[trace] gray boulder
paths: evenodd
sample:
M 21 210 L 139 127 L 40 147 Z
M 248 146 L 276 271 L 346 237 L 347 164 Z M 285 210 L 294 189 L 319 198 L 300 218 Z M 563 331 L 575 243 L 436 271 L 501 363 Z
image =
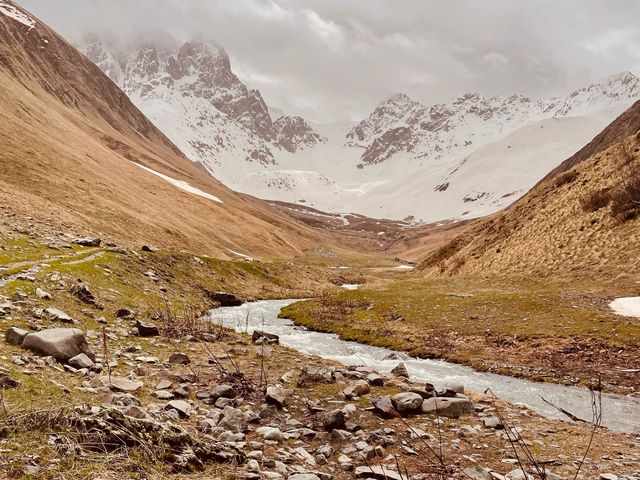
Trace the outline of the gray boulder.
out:
M 95 364 L 85 353 L 81 353 L 73 357 L 68 361 L 69 365 L 73 367 L 79 369 L 86 368 L 90 368 Z
M 5 341 L 10 344 L 15 345 L 22 345 L 24 338 L 30 333 L 26 330 L 15 327 L 10 327 L 5 334 Z
M 409 413 L 419 411 L 423 403 L 423 397 L 417 393 L 411 392 L 403 392 L 395 395 L 391 397 L 391 401 L 396 410 L 400 413 Z
M 139 335 L 143 337 L 148 337 L 159 336 L 159 330 L 157 326 L 153 324 L 149 323 L 145 323 L 137 320 L 136 325 Z
M 409 374 L 407 369 L 404 363 L 399 363 L 398 365 L 391 370 L 391 373 L 399 377 L 409 378 Z
M 287 397 L 287 392 L 281 385 L 277 384 L 268 387 L 266 391 L 265 402 L 269 405 L 274 405 L 277 409 L 282 409 L 286 401 Z
M 421 407 L 422 413 L 436 413 L 440 416 L 452 418 L 457 418 L 463 415 L 470 414 L 473 412 L 473 408 L 472 404 L 468 398 L 445 398 L 435 397 L 424 400 Z
M 86 354 L 90 359 L 94 360 L 95 356 L 91 351 L 82 330 L 70 328 L 55 328 L 27 334 L 24 338 L 22 345 L 25 348 L 39 354 L 52 356 L 59 361 L 65 362 L 82 353 Z

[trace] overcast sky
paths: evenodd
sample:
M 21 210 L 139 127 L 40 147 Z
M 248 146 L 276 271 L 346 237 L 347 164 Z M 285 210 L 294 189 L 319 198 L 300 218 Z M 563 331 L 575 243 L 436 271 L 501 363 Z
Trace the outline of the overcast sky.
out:
M 565 93 L 598 79 L 626 69 L 640 75 L 640 1 L 632 0 L 436 0 L 27 0 L 17 1 L 71 41 L 77 41 L 85 32 L 108 33 L 126 38 L 149 31 L 166 32 L 179 41 L 200 38 L 216 41 L 229 52 L 234 70 L 247 85 L 261 91 L 267 103 L 316 121 L 364 118 L 383 99 L 396 92 L 403 92 L 424 103 L 447 102 L 465 92 L 478 92 L 485 95 L 521 93 L 535 97 Z

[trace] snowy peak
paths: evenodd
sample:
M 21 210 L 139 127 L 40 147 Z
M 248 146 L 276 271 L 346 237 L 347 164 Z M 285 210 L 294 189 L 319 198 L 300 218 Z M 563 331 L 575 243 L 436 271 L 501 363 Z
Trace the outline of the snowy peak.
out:
M 95 37 L 87 40 L 81 50 L 114 81 L 150 119 L 164 131 L 192 160 L 200 162 L 211 172 L 225 180 L 225 172 L 276 164 L 280 150 L 292 153 L 321 143 L 324 139 L 300 117 L 288 117 L 281 112 L 275 124 L 260 91 L 247 88 L 233 71 L 228 53 L 219 45 L 192 40 L 179 46 L 146 41 L 121 53 Z

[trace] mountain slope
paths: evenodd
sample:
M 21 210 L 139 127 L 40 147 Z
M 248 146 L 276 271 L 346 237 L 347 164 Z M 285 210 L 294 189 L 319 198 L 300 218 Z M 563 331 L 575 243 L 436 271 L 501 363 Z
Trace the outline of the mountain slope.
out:
M 486 220 L 481 220 L 422 262 L 418 268 L 431 273 L 460 274 L 539 274 L 589 275 L 614 279 L 621 275 L 636 279 L 640 261 L 640 100 L 610 125 L 595 139 L 548 176 L 510 208 Z
M 222 256 L 233 256 L 229 249 L 254 255 L 294 255 L 326 241 L 308 229 L 283 217 L 262 202 L 233 193 L 184 156 L 131 102 L 97 67 L 45 25 L 11 2 L 3 0 L 0 12 L 0 136 L 3 140 L 0 150 L 0 201 L 9 214 L 16 214 L 50 230 L 98 234 L 124 242 L 149 242 Z

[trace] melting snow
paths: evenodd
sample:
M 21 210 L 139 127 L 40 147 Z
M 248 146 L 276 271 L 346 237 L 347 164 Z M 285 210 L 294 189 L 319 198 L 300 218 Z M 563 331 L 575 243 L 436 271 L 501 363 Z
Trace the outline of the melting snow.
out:
M 625 297 L 621 298 L 618 298 L 609 303 L 610 308 L 617 314 L 619 315 L 631 317 L 636 317 L 640 318 L 640 297 Z
M 411 270 L 415 267 L 408 265 L 398 265 L 400 266 L 396 266 L 395 269 L 404 270 Z
M 183 191 L 209 199 L 219 203 L 224 203 L 219 198 L 190 185 L 190 184 L 184 181 L 175 179 L 140 164 L 132 162 L 137 166 L 148 172 L 153 174 L 161 178 L 175 186 Z
M 13 5 L 9 3 L 5 0 L 0 0 L 0 13 L 1 13 L 17 21 L 31 29 L 35 27 L 36 23 L 32 18 L 21 11 Z
M 344 284 L 340 286 L 346 290 L 356 290 L 359 288 L 360 284 Z
M 253 258 L 247 255 L 233 250 L 228 248 L 229 252 L 230 252 L 235 255 L 248 260 L 253 260 Z

